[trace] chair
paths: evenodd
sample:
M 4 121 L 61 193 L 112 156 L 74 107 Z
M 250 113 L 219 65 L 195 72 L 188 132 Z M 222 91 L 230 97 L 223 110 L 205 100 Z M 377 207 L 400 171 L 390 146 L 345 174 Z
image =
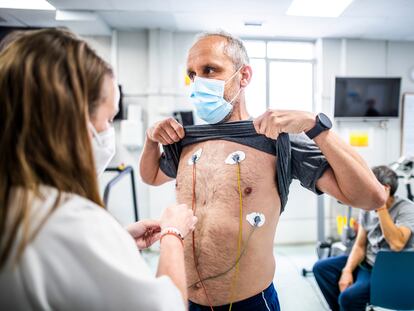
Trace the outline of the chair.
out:
M 414 310 L 414 251 L 393 252 L 389 251 L 380 251 L 377 256 L 372 272 L 371 279 L 371 294 L 370 303 L 374 306 L 391 309 L 404 310 Z

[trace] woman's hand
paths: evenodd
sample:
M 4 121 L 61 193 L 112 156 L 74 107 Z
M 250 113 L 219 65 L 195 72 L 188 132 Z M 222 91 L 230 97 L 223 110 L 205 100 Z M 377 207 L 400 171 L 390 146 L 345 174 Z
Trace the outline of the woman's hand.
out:
M 193 231 L 197 222 L 197 218 L 194 214 L 192 210 L 188 208 L 187 204 L 178 204 L 167 207 L 163 212 L 160 221 L 160 225 L 162 229 L 169 227 L 173 227 L 179 230 L 183 237 L 187 236 L 187 234 Z
M 150 247 L 154 243 L 160 239 L 160 230 L 161 232 L 160 222 L 157 220 L 142 220 L 135 223 L 131 224 L 126 228 L 127 230 L 135 240 L 137 247 L 141 250 Z

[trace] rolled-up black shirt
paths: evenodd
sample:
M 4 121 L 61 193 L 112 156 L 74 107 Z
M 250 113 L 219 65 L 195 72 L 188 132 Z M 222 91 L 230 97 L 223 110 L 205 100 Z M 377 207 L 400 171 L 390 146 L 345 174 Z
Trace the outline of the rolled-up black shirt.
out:
M 256 132 L 252 121 L 238 121 L 220 124 L 189 126 L 184 127 L 185 137 L 179 142 L 169 145 L 162 146 L 164 151 L 160 159 L 160 168 L 166 175 L 172 178 L 176 178 L 180 158 L 182 149 L 187 146 L 192 144 L 210 140 L 221 140 L 230 141 L 251 147 L 269 154 L 276 156 L 276 174 L 275 178 L 278 188 L 281 204 L 281 212 L 283 212 L 288 199 L 289 189 L 292 179 L 298 179 L 302 186 L 317 194 L 323 193 L 317 189 L 316 184 L 317 180 L 321 177 L 329 165 L 325 157 L 313 141 L 308 138 L 305 134 L 288 134 L 284 133 L 280 134 L 276 140 L 271 139 Z

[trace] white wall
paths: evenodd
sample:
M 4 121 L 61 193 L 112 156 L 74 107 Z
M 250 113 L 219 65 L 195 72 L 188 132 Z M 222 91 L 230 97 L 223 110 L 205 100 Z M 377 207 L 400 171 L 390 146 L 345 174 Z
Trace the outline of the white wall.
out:
M 149 86 L 148 75 L 148 63 L 149 59 L 148 46 L 148 36 L 146 31 L 141 31 L 137 32 L 119 32 L 117 35 L 117 42 L 113 43 L 117 50 L 117 64 L 116 73 L 119 81 L 127 98 L 134 97 L 138 97 L 146 95 Z
M 317 238 L 316 213 L 317 196 L 310 191 L 303 188 L 297 180 L 293 180 L 290 189 L 288 202 L 283 213 L 281 214 L 276 232 L 275 240 L 276 244 L 289 244 L 315 242 Z
M 112 38 L 109 36 L 82 36 L 82 38 L 86 40 L 89 44 L 96 51 L 98 55 L 108 62 L 111 62 L 111 46 Z
M 156 121 L 166 117 L 175 109 L 192 109 L 187 100 L 186 94 L 188 90 L 184 84 L 186 54 L 194 38 L 193 33 L 177 33 L 160 30 L 121 32 L 112 37 L 88 37 L 87 39 L 105 59 L 110 60 L 116 65 L 116 71 L 119 81 L 123 86 L 126 105 L 135 105 L 142 108 L 142 120 L 145 128 Z M 317 43 L 317 55 L 316 104 L 317 110 L 333 115 L 334 80 L 336 76 L 402 76 L 402 92 L 414 91 L 414 85 L 408 78 L 408 71 L 414 64 L 414 42 L 393 42 L 373 40 L 360 40 L 320 39 Z M 289 201 L 285 211 L 282 215 L 277 231 L 276 239 L 277 243 L 299 243 L 316 241 L 316 196 L 310 192 L 302 189 L 298 183 L 294 182 L 291 187 Z M 350 130 L 361 130 L 369 133 L 369 147 L 357 149 L 371 166 L 392 162 L 400 155 L 400 120 L 394 120 L 387 123 L 387 128 L 382 128 L 378 122 L 343 122 L 334 124 L 335 130 L 347 141 Z M 174 183 L 169 183 L 158 188 L 145 186 L 139 179 L 137 165 L 141 150 L 131 151 L 119 144 L 116 159 L 112 162 L 132 164 L 137 174 L 137 189 L 141 217 L 158 217 L 164 207 L 174 201 Z M 109 204 L 110 209 L 124 224 L 132 220 L 130 196 L 127 182 L 115 190 Z M 326 234 L 331 235 L 336 232 L 336 215 L 340 212 L 345 214 L 345 207 L 340 207 L 333 199 L 325 198 Z

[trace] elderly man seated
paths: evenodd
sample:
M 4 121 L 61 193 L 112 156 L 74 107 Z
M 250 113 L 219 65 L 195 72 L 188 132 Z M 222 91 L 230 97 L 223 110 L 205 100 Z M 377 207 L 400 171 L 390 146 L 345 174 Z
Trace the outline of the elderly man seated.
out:
M 414 247 L 414 205 L 411 201 L 395 196 L 398 185 L 398 178 L 395 172 L 386 166 L 373 167 L 373 172 L 388 194 L 388 198 L 385 205 L 373 211 L 360 211 L 359 221 L 360 225 L 355 243 L 349 256 L 332 257 L 318 261 L 313 268 L 315 278 L 327 302 L 332 310 L 349 310 L 356 311 L 365 309 L 370 297 L 370 281 L 372 266 L 374 265 L 377 253 L 382 250 L 400 251 Z

